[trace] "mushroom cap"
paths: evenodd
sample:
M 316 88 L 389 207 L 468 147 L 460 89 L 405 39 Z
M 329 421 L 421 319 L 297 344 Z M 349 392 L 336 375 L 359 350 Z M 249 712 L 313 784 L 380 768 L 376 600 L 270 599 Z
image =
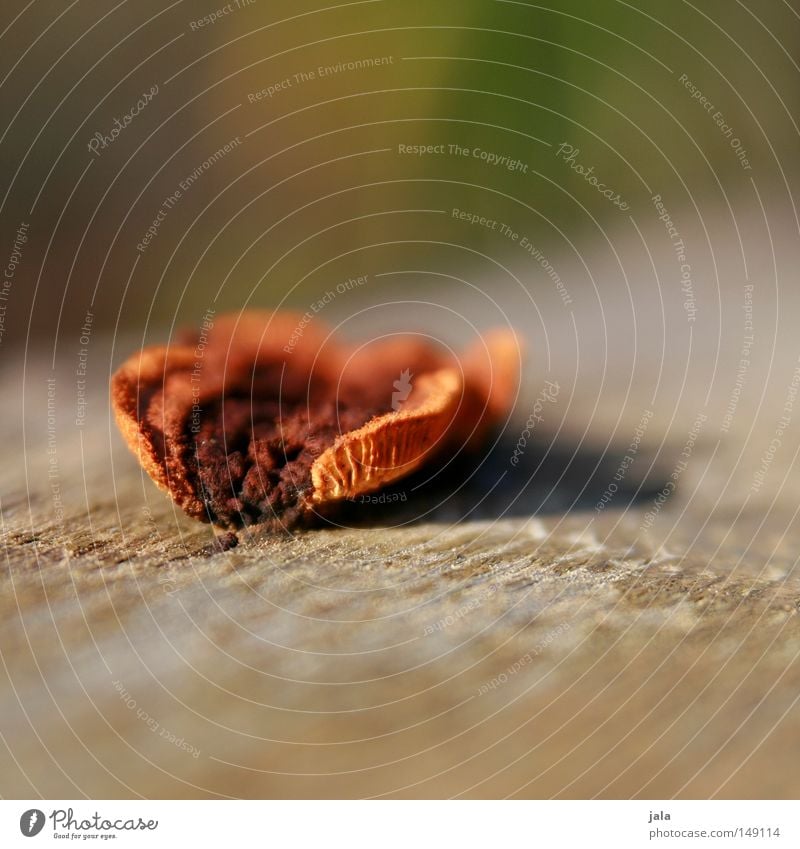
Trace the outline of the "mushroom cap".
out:
M 519 340 L 511 330 L 490 331 L 457 358 L 416 335 L 393 336 L 359 348 L 339 342 L 322 323 L 296 313 L 252 310 L 218 317 L 201 335 L 196 331 L 180 333 L 174 345 L 147 347 L 127 359 L 111 378 L 111 402 L 122 436 L 150 477 L 192 516 L 207 520 L 207 511 L 188 462 L 193 445 L 188 433 L 192 411 L 236 392 L 252 397 L 282 399 L 295 404 L 345 397 L 359 399 L 366 407 L 386 405 L 388 387 L 404 372 L 408 383 L 407 397 L 393 409 L 336 438 L 311 465 L 311 486 L 305 497 L 309 510 L 376 490 L 418 469 L 438 452 L 477 446 L 488 431 L 509 413 L 518 389 L 521 354 Z
M 377 416 L 360 428 L 343 434 L 315 460 L 311 468 L 313 488 L 311 498 L 316 505 L 354 497 L 374 491 L 405 476 L 419 468 L 441 445 L 453 423 L 463 392 L 463 385 L 458 370 L 450 368 L 422 374 L 403 409 Z

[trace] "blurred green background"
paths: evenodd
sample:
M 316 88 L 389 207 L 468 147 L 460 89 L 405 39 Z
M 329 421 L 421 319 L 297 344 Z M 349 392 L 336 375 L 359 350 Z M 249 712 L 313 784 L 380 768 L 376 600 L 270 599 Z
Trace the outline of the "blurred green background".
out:
M 765 192 L 782 192 L 797 173 L 800 16 L 789 2 L 567 2 L 535 4 L 508 0 L 378 0 L 328 5 L 302 2 L 98 2 L 36 3 L 36 10 L 5 8 L 3 26 L 12 35 L 2 56 L 2 256 L 10 257 L 21 221 L 31 228 L 9 295 L 3 347 L 65 335 L 74 340 L 90 311 L 97 330 L 132 329 L 160 339 L 175 322 L 198 322 L 205 311 L 284 305 L 304 310 L 337 282 L 367 274 L 369 282 L 336 299 L 327 312 L 332 320 L 396 299 L 428 299 L 491 324 L 507 311 L 565 307 L 548 264 L 564 283 L 572 302 L 590 287 L 592 252 L 614 251 L 614 234 L 648 228 L 662 237 L 650 196 L 660 194 L 687 240 L 703 231 L 705 211 L 722 209 L 745 195 L 754 204 L 753 181 Z M 557 154 L 563 143 L 580 152 L 574 158 L 629 205 L 621 211 Z M 89 150 L 90 139 L 109 133 L 154 85 L 159 91 L 101 151 Z M 499 229 L 500 221 L 533 244 L 543 259 L 539 262 Z M 454 208 L 499 223 L 494 229 L 454 218 Z M 401 145 L 443 145 L 445 153 L 401 154 Z M 520 162 L 515 171 L 479 158 L 475 150 Z M 560 272 L 566 256 L 578 256 L 587 274 Z M 163 205 L 199 167 L 200 173 L 169 209 Z M 652 250 L 669 258 L 671 245 L 661 237 Z M 139 247 L 161 212 L 156 235 Z M 467 156 L 451 154 L 452 144 L 468 150 Z M 475 286 L 483 295 L 469 306 Z

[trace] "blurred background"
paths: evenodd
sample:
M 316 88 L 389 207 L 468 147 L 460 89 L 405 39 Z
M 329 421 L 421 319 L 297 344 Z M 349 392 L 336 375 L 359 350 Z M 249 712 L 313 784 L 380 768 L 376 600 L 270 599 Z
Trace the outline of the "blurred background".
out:
M 674 2 L 478 0 L 229 0 L 32 0 L 0 11 L 0 378 L 5 406 L 0 439 L 9 460 L 0 491 L 7 569 L 0 594 L 0 637 L 8 684 L 0 692 L 3 792 L 102 795 L 511 795 L 796 796 L 796 759 L 800 673 L 798 532 L 800 237 L 800 7 L 797 0 Z M 490 325 L 512 325 L 527 341 L 519 402 L 498 446 L 456 501 L 450 480 L 438 494 L 415 490 L 404 512 L 360 513 L 352 528 L 240 545 L 232 554 L 215 553 L 212 531 L 181 516 L 140 470 L 111 421 L 107 387 L 111 371 L 143 344 L 165 342 L 182 326 L 249 307 L 309 310 L 353 339 L 368 340 L 394 330 L 424 333 L 457 347 Z M 196 759 L 156 738 L 121 701 L 122 689 L 150 716 L 203 752 Z M 516 468 L 508 460 L 547 380 L 560 386 Z M 536 657 L 508 688 L 478 700 L 478 689 L 533 651 Z
M 257 0 L 224 3 L 45 2 L 5 12 L 0 94 L 3 102 L 0 256 L 11 257 L 20 223 L 30 226 L 8 298 L 2 348 L 61 337 L 73 348 L 89 310 L 96 331 L 133 328 L 161 338 L 175 322 L 197 322 L 206 310 L 286 305 L 303 311 L 334 283 L 367 274 L 370 280 L 331 304 L 327 316 L 335 320 L 391 299 L 430 299 L 488 324 L 521 309 L 540 318 L 596 304 L 653 262 L 664 270 L 646 300 L 683 319 L 685 298 L 671 240 L 651 198 L 659 193 L 686 245 L 700 317 L 718 332 L 720 315 L 714 300 L 726 256 L 713 256 L 721 241 L 742 247 L 728 273 L 743 281 L 751 213 L 757 222 L 794 215 L 788 185 L 797 175 L 798 54 L 800 20 L 794 4 L 611 2 L 536 4 L 511 0 L 378 0 L 327 5 Z M 620 200 L 611 202 L 578 168 L 587 169 Z M 476 223 L 454 217 L 454 209 L 476 216 Z M 430 153 L 407 152 L 416 146 L 434 146 Z

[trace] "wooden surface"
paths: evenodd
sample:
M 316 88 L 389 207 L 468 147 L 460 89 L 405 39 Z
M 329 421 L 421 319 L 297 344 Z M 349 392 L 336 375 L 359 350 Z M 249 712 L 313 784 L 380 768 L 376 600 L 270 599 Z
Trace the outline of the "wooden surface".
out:
M 793 796 L 799 791 L 796 755 L 800 583 L 788 539 L 775 544 L 771 564 L 748 564 L 745 542 L 758 532 L 759 515 L 743 514 L 731 536 L 729 515 L 702 530 L 705 552 L 694 541 L 698 529 L 691 520 L 671 528 L 669 543 L 641 540 L 631 548 L 644 508 L 507 518 L 490 517 L 453 523 L 443 516 L 384 531 L 388 512 L 359 519 L 364 527 L 307 533 L 293 539 L 252 538 L 230 552 L 215 552 L 211 529 L 177 516 L 112 436 L 113 461 L 83 463 L 87 453 L 109 442 L 108 422 L 98 415 L 96 427 L 57 444 L 64 523 L 57 523 L 41 457 L 27 459 L 35 477 L 4 498 L 3 656 L 1 788 L 5 796 L 500 796 Z
M 618 365 L 629 360 L 624 293 L 606 295 L 606 326 L 598 328 L 592 303 L 545 316 L 551 330 L 547 360 L 535 344 L 522 400 L 506 437 L 455 498 L 448 495 L 471 469 L 436 487 L 406 488 L 407 502 L 391 506 L 353 505 L 346 526 L 279 538 L 254 535 L 229 552 L 218 551 L 210 528 L 185 518 L 144 478 L 110 422 L 105 388 L 110 368 L 134 347 L 130 340 L 93 337 L 87 417 L 75 427 L 74 353 L 60 348 L 54 373 L 49 350 L 3 360 L 2 373 L 4 467 L 2 494 L 3 569 L 0 620 L 0 794 L 18 797 L 340 797 L 345 796 L 796 797 L 800 791 L 797 756 L 800 685 L 800 572 L 797 567 L 797 422 L 788 428 L 760 487 L 751 487 L 785 405 L 799 353 L 796 334 L 783 325 L 755 352 L 730 429 L 720 430 L 735 381 L 742 291 L 737 283 L 725 297 L 736 331 L 720 334 L 696 332 L 689 360 L 683 358 L 686 324 L 679 301 L 670 319 L 678 340 L 666 362 L 640 341 L 635 376 Z M 545 376 L 560 381 L 561 396 L 518 468 L 509 466 L 510 453 Z M 656 494 L 673 474 L 699 410 L 707 417 L 673 496 L 645 528 Z M 619 491 L 601 511 L 594 508 L 616 473 L 644 412 L 654 413 Z M 613 356 L 570 361 L 574 328 L 585 350 L 616 339 Z M 47 379 L 52 377 L 54 419 L 48 432 Z M 781 307 L 790 315 L 800 295 L 788 291 Z

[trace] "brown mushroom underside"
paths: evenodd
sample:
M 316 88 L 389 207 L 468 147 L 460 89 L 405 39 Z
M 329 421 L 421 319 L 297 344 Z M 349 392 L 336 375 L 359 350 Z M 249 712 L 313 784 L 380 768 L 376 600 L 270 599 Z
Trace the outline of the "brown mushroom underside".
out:
M 393 336 L 359 350 L 339 343 L 320 325 L 302 325 L 295 314 L 251 311 L 219 318 L 204 336 L 183 334 L 172 347 L 150 347 L 129 358 L 111 378 L 111 402 L 122 434 L 148 474 L 191 516 L 227 528 L 266 523 L 287 528 L 311 524 L 338 503 L 381 488 L 413 472 L 436 454 L 476 445 L 488 429 L 506 415 L 517 388 L 519 350 L 511 331 L 495 331 L 474 344 L 459 360 L 415 336 Z M 407 392 L 392 392 L 403 372 L 410 375 Z

